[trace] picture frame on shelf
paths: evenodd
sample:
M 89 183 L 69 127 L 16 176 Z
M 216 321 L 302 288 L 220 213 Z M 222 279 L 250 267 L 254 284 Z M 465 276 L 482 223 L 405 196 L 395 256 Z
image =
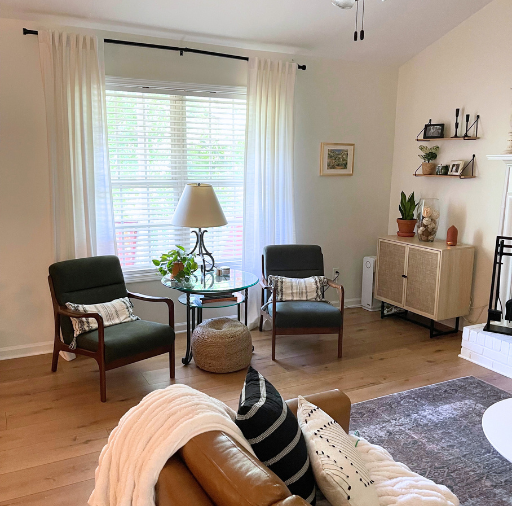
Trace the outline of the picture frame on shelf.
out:
M 352 176 L 354 168 L 355 144 L 349 143 L 321 143 L 320 160 L 320 176 Z
M 423 137 L 425 139 L 440 139 L 444 138 L 444 124 L 426 124 L 424 128 Z
M 448 175 L 456 176 L 460 176 L 461 175 L 465 165 L 465 161 L 455 160 L 450 163 L 450 171 L 449 169 Z

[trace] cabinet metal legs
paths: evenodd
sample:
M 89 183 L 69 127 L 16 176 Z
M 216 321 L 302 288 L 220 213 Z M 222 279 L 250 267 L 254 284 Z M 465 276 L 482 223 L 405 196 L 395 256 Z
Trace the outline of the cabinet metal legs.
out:
M 421 322 L 407 315 L 409 313 L 406 309 L 402 312 L 388 313 L 387 315 L 385 312 L 385 302 L 381 302 L 381 319 L 389 317 L 398 317 L 415 324 L 424 327 L 428 328 L 430 332 L 430 338 L 433 338 L 450 334 L 455 334 L 459 332 L 459 324 L 460 319 L 458 316 L 455 320 L 455 328 L 450 330 L 442 330 L 436 327 L 436 322 L 431 319 L 427 323 Z M 419 315 L 416 315 L 422 318 L 424 318 Z

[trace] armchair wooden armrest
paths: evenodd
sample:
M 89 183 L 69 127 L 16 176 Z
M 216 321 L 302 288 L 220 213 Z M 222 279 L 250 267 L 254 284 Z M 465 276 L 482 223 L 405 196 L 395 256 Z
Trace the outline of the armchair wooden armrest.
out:
M 272 290 L 273 288 L 273 287 L 269 285 L 265 276 L 263 275 L 262 275 L 260 280 L 260 284 L 263 290 Z
M 155 297 L 128 291 L 128 297 L 139 300 L 150 302 L 163 302 L 167 304 L 169 311 L 169 326 L 174 329 L 174 303 L 172 299 L 165 297 Z
M 340 310 L 343 316 L 344 306 L 344 287 L 341 285 L 337 283 L 332 280 L 328 279 L 327 282 L 329 286 L 333 288 L 338 290 L 339 301 L 340 305 Z
M 60 306 L 57 309 L 56 313 L 72 318 L 94 318 L 98 323 L 99 328 L 103 328 L 104 324 L 103 319 L 100 313 L 89 312 L 89 313 L 73 311 L 73 310 Z
M 87 313 L 74 311 L 59 305 L 56 309 L 56 315 L 57 319 L 59 314 L 65 316 L 72 318 L 93 318 L 97 321 L 98 325 L 98 348 L 97 353 L 103 360 L 104 356 L 104 322 L 101 314 L 92 312 Z M 56 322 L 56 336 L 60 335 L 59 334 L 60 328 L 60 322 Z

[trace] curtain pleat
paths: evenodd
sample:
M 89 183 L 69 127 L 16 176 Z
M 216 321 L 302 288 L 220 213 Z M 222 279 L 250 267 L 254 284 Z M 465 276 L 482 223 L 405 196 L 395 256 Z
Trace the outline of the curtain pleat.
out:
M 114 222 L 108 151 L 105 81 L 103 58 L 103 43 L 93 36 L 53 31 L 39 30 L 39 47 L 46 108 L 49 160 L 51 180 L 55 257 L 55 261 L 116 253 Z
M 243 269 L 259 276 L 261 272 L 261 257 L 264 246 L 274 244 L 288 244 L 295 243 L 295 222 L 293 193 L 294 151 L 294 91 L 297 65 L 293 63 L 252 58 L 249 61 L 247 100 L 247 123 L 244 194 L 244 224 Z M 259 317 L 260 291 L 259 287 L 254 287 L 250 290 L 249 323 L 251 328 L 255 326 Z

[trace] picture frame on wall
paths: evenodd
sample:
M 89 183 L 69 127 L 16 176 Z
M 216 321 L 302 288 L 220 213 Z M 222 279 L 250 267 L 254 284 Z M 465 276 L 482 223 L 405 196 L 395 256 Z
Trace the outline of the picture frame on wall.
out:
M 451 175 L 460 176 L 464 168 L 465 162 L 466 161 L 455 161 L 455 160 L 450 163 L 450 168 L 448 174 Z
M 349 143 L 321 143 L 320 160 L 320 176 L 353 176 L 354 165 L 355 144 Z
M 424 128 L 424 139 L 439 139 L 444 138 L 444 124 L 426 124 Z

